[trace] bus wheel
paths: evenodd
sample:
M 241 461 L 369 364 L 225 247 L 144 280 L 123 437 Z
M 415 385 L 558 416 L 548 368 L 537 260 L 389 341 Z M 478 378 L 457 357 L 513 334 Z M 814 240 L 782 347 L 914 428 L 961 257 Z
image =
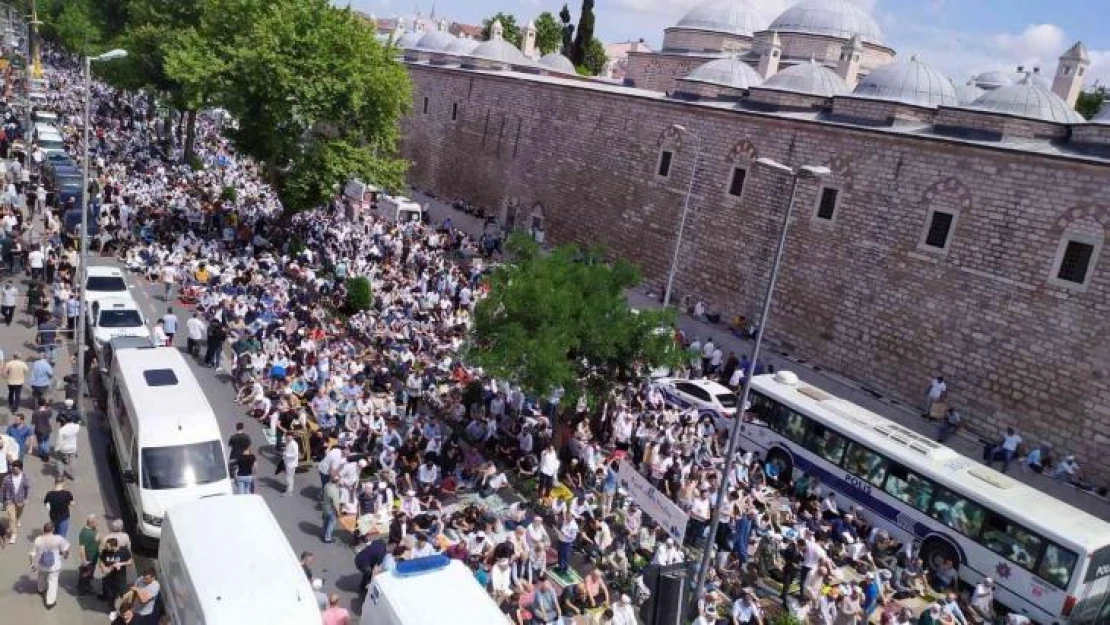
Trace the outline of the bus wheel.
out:
M 777 465 L 779 472 L 778 476 L 779 483 L 789 485 L 792 480 L 793 463 L 791 457 L 781 449 L 777 448 L 770 449 L 766 456 L 766 463 L 769 464 Z
M 920 550 L 920 557 L 929 568 L 934 571 L 939 569 L 945 560 L 950 560 L 957 569 L 960 564 L 960 560 L 958 552 L 951 542 L 943 538 L 937 537 L 930 537 L 924 541 Z

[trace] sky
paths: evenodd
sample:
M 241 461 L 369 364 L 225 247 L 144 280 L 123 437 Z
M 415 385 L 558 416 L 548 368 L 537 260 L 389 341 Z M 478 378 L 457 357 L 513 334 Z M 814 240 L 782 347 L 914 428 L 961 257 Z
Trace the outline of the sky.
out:
M 901 55 L 914 55 L 949 75 L 956 83 L 965 82 L 979 72 L 997 69 L 1014 70 L 1017 66 L 1038 67 L 1050 76 L 1055 70 L 1058 56 L 1079 39 L 1085 42 L 1092 57 L 1088 86 L 1097 81 L 1110 86 L 1110 29 L 1105 28 L 1110 2 L 1097 0 L 851 0 L 869 9 L 882 29 L 888 44 Z M 595 0 L 596 34 L 604 43 L 642 39 L 655 49 L 659 48 L 664 30 L 702 0 Z M 457 22 L 480 24 L 483 18 L 500 11 L 514 14 L 522 24 L 545 10 L 557 14 L 562 6 L 562 0 L 435 0 L 435 14 Z M 434 0 L 349 0 L 352 7 L 379 17 L 431 13 Z M 796 0 L 752 0 L 762 6 L 766 15 L 773 17 Z M 576 22 L 581 0 L 571 0 L 568 4 Z M 347 5 L 347 0 L 336 0 L 337 4 Z

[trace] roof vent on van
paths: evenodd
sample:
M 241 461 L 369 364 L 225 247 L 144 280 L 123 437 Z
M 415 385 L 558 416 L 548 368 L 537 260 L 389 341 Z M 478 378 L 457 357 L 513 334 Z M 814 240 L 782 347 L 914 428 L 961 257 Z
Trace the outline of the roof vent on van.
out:
M 775 373 L 774 380 L 778 383 L 790 386 L 796 386 L 799 382 L 799 377 L 791 371 L 781 370 Z
M 156 387 L 165 386 L 172 386 L 178 384 L 178 379 L 175 373 L 172 369 L 152 369 L 143 371 L 144 378 L 148 386 Z

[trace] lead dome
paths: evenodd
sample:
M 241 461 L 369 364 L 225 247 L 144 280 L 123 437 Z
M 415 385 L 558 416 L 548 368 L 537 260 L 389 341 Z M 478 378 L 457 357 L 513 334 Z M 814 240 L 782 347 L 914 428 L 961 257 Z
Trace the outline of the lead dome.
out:
M 1021 83 L 1002 87 L 988 92 L 971 104 L 973 108 L 1059 123 L 1081 123 L 1086 121 L 1062 99 L 1054 93 L 1036 82 L 1031 75 L 1027 75 Z
M 687 81 L 706 83 L 740 89 L 745 89 L 762 84 L 762 78 L 756 70 L 736 57 L 734 56 L 708 62 L 696 68 L 683 79 Z
M 416 45 L 416 49 L 431 51 L 445 51 L 450 45 L 456 41 L 456 37 L 447 32 L 438 30 L 426 33 L 419 40 Z
M 573 64 L 567 57 L 557 52 L 551 52 L 542 56 L 538 61 L 539 64 L 552 70 L 568 74 L 575 74 L 577 73 Z
M 842 78 L 830 69 L 818 63 L 813 58 L 808 61 L 786 68 L 771 76 L 762 84 L 763 88 L 827 97 L 846 95 L 852 91 Z
M 750 37 L 767 24 L 767 20 L 760 7 L 751 0 L 707 0 L 687 12 L 676 24 L 677 28 L 725 33 Z
M 470 52 L 469 56 L 501 63 L 516 65 L 530 65 L 531 61 L 525 57 L 521 51 L 509 42 L 503 39 L 494 39 L 482 42 L 478 45 Z
M 792 32 L 827 36 L 844 39 L 849 39 L 858 34 L 863 42 L 879 45 L 883 45 L 884 37 L 878 25 L 868 13 L 848 0 L 803 0 L 789 8 L 771 22 L 768 30 L 783 32 Z
M 948 106 L 955 106 L 959 103 L 956 91 L 950 79 L 946 76 L 915 57 L 908 60 L 892 62 L 876 69 L 863 78 L 852 93 L 858 96 L 897 101 L 908 104 L 927 107 Z

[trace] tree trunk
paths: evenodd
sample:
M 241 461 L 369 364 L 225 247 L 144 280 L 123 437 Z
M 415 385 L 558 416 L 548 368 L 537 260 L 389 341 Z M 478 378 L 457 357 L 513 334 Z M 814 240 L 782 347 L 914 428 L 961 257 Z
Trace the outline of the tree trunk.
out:
M 176 131 L 176 135 L 177 143 L 182 143 L 184 138 L 184 128 L 186 119 L 186 115 L 183 111 L 179 116 Z
M 194 154 L 196 135 L 196 130 L 197 110 L 189 110 L 186 115 L 185 139 L 183 157 L 185 163 L 190 163 Z

